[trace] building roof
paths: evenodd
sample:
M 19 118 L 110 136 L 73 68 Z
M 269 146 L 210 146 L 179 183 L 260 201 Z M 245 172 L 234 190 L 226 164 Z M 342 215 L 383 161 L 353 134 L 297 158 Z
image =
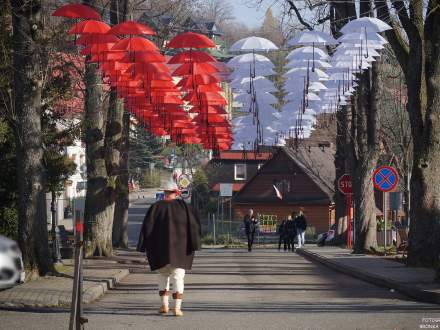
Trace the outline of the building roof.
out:
M 250 201 L 249 197 L 242 196 L 242 192 L 246 194 L 247 187 L 253 183 L 259 175 L 265 175 L 265 168 L 271 166 L 271 162 L 276 160 L 279 153 L 283 153 L 297 165 L 317 186 L 323 193 L 313 197 L 311 196 L 307 197 L 299 195 L 291 196 L 287 198 L 283 198 L 283 202 L 292 203 L 310 204 L 323 203 L 329 203 L 333 202 L 334 192 L 335 169 L 334 162 L 334 152 L 333 148 L 317 147 L 302 147 L 295 149 L 284 147 L 280 147 L 277 152 L 273 155 L 272 159 L 267 161 L 261 170 L 250 179 L 242 188 L 239 193 L 235 196 L 234 200 L 239 203 L 254 202 L 279 202 L 274 193 L 258 196 L 253 195 Z M 289 168 L 286 163 L 285 169 Z
M 299 148 L 296 149 L 284 147 L 280 148 L 303 169 L 303 170 L 320 188 L 324 192 L 328 195 L 331 201 L 333 201 L 335 176 L 334 153 L 335 153 L 333 148 L 319 147 L 314 147 Z
M 250 160 L 250 161 L 254 160 L 258 160 L 265 161 L 271 158 L 272 154 L 269 152 L 265 152 L 257 153 L 253 151 L 245 151 L 245 152 L 241 150 L 229 150 L 227 151 L 221 151 L 217 157 L 214 157 L 215 160 Z

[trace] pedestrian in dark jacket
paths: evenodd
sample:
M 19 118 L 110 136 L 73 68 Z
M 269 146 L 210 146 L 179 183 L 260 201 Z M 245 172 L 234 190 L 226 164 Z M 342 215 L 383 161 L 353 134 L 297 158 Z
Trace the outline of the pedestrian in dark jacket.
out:
M 254 215 L 253 209 L 249 209 L 248 213 L 245 216 L 243 222 L 244 222 L 246 237 L 247 235 L 248 247 L 248 251 L 251 252 L 255 234 L 256 230 L 258 226 L 258 221 Z
M 296 235 L 296 231 L 295 224 L 293 220 L 291 215 L 289 215 L 287 219 L 286 225 L 287 233 L 287 238 L 289 249 L 289 250 L 294 251 L 294 242 Z
M 179 316 L 183 315 L 181 309 L 184 287 L 184 282 L 185 270 L 191 270 L 195 251 L 200 249 L 201 245 L 200 237 L 201 233 L 200 220 L 189 205 L 182 200 L 176 198 L 178 191 L 178 187 L 174 182 L 170 182 L 163 187 L 165 199 L 151 205 L 146 215 L 141 228 L 137 250 L 146 253 L 149 264 L 152 271 L 159 270 L 159 293 L 162 305 L 159 312 L 164 314 L 169 312 L 169 308 L 170 278 L 173 283 L 173 297 L 175 300 L 175 307 L 174 312 L 175 316 Z
M 302 209 L 301 208 L 298 214 L 295 219 L 295 226 L 297 235 L 298 243 L 298 248 L 301 248 L 305 243 L 305 233 L 307 226 L 307 221 Z
M 287 220 L 283 220 L 279 226 L 278 228 L 279 240 L 278 249 L 280 252 L 281 248 L 281 244 L 283 241 L 284 245 L 284 251 L 287 251 L 289 247 L 287 226 Z

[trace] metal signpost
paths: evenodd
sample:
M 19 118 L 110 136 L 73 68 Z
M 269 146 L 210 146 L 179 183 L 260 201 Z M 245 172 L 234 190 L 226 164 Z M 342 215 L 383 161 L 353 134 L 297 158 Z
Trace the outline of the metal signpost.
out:
M 373 178 L 373 183 L 375 188 L 383 192 L 383 208 L 384 230 L 384 255 L 386 255 L 387 243 L 387 217 L 386 202 L 387 192 L 391 191 L 397 186 L 399 178 L 397 171 L 393 167 L 387 166 L 381 166 L 374 171 Z
M 229 183 L 220 183 L 219 186 L 220 192 L 220 196 L 223 197 L 229 197 L 230 199 L 229 207 L 230 205 L 229 212 L 229 222 L 228 239 L 228 243 L 229 241 L 232 223 L 232 201 L 233 189 L 233 185 Z M 222 209 L 223 207 L 223 202 L 222 204 Z
M 338 180 L 338 188 L 340 192 L 346 196 L 347 221 L 347 237 L 346 239 L 347 243 L 347 247 L 351 248 L 353 244 L 353 240 L 352 229 L 353 229 L 352 224 L 352 216 L 351 212 L 352 208 L 352 177 L 348 174 L 343 174 Z
M 82 303 L 83 279 L 82 262 L 83 257 L 84 239 L 84 220 L 80 210 L 76 210 L 75 225 L 75 256 L 74 275 L 72 295 L 71 311 L 70 315 L 69 330 L 78 330 L 83 329 L 83 325 L 89 321 L 82 316 L 83 312 Z

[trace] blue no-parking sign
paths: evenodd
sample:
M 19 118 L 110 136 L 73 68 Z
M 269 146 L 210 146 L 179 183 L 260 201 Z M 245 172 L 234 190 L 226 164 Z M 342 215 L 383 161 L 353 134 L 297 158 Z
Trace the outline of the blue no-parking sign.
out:
M 388 166 L 382 166 L 378 168 L 374 171 L 373 178 L 373 183 L 375 188 L 383 192 L 387 192 L 392 190 L 397 186 L 399 178 L 398 175 L 397 171 L 392 167 Z

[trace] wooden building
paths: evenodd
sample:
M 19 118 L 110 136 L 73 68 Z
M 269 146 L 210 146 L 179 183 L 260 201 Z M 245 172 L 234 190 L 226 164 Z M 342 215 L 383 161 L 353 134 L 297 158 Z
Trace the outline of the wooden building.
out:
M 233 184 L 233 194 L 239 191 L 249 179 L 253 177 L 268 159 L 272 156 L 271 152 L 266 151 L 258 153 L 253 151 L 232 150 L 222 151 L 208 163 L 206 169 L 212 193 L 219 193 L 220 183 L 228 183 Z
M 236 218 L 242 218 L 248 209 L 252 208 L 255 212 L 259 213 L 262 218 L 282 220 L 292 213 L 302 208 L 308 220 L 309 227 L 314 227 L 316 233 L 327 231 L 334 222 L 334 210 L 333 203 L 335 172 L 334 161 L 334 151 L 331 147 L 319 146 L 309 146 L 296 148 L 280 147 L 275 153 L 241 189 L 233 198 L 233 206 Z M 278 198 L 274 186 L 278 189 L 283 199 Z

